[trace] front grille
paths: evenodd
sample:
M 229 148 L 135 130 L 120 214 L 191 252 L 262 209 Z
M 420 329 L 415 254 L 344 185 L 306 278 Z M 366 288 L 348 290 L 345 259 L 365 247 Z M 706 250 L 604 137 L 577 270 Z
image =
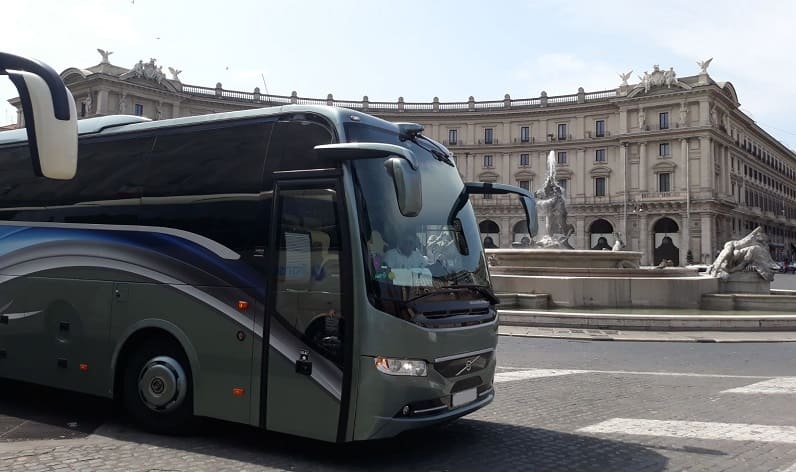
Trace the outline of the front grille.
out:
M 463 376 L 475 373 L 487 367 L 491 361 L 494 355 L 494 351 L 490 351 L 484 353 L 461 357 L 460 358 L 438 362 L 433 365 L 435 370 L 447 378 L 454 378 L 459 376 Z
M 447 328 L 471 326 L 492 322 L 496 317 L 497 311 L 490 307 L 484 308 L 481 307 L 472 309 L 444 310 L 422 311 L 417 311 L 412 321 L 421 326 L 429 328 Z

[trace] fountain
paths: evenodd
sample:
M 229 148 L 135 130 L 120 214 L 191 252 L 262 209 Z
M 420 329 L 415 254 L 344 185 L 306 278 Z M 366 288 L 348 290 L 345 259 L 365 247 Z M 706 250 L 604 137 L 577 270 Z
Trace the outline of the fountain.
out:
M 569 238 L 575 231 L 574 226 L 567 223 L 567 211 L 562 188 L 558 183 L 556 177 L 556 168 L 555 153 L 551 149 L 547 159 L 547 174 L 543 188 L 534 192 L 537 208 L 540 213 L 545 215 L 544 234 L 538 242 L 532 242 L 530 247 L 546 249 L 574 249 L 569 243 Z
M 695 270 L 678 267 L 640 268 L 641 252 L 622 250 L 621 235 L 617 234 L 617 243 L 612 250 L 576 250 L 570 245 L 569 240 L 575 228 L 567 222 L 567 211 L 562 189 L 556 179 L 555 151 L 549 151 L 547 162 L 547 173 L 543 187 L 535 192 L 539 214 L 545 215 L 544 234 L 527 248 L 497 249 L 486 249 L 494 286 L 511 303 L 537 308 L 551 305 L 561 307 L 655 307 L 674 306 L 686 308 L 698 308 L 702 295 L 718 292 L 718 279 L 700 276 Z

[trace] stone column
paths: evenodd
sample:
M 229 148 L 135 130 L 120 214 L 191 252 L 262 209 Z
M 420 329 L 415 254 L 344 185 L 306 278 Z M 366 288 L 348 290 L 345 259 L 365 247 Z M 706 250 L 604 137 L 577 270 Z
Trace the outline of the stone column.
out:
M 512 236 L 512 228 L 510 224 L 510 217 L 504 216 L 499 218 L 495 218 L 499 221 L 500 229 L 500 240 L 499 244 L 500 248 L 511 248 Z
M 503 182 L 509 185 L 514 185 L 518 184 L 514 180 L 512 169 L 511 160 L 511 154 L 506 152 L 502 154 L 502 158 L 503 162 L 502 164 Z
M 700 178 L 699 187 L 702 189 L 708 189 L 712 192 L 714 188 L 714 177 L 712 139 L 708 137 L 700 137 Z
M 638 146 L 640 147 L 639 152 L 639 192 L 649 192 L 648 186 L 647 179 L 649 169 L 648 165 L 647 150 L 647 143 L 643 142 Z
M 98 115 L 105 115 L 109 114 L 109 91 L 105 89 L 100 89 L 97 94 L 97 101 L 95 113 Z
M 724 184 L 724 195 L 731 195 L 731 186 L 730 157 L 730 151 L 729 147 L 725 145 L 723 148 L 723 153 L 722 172 Z
M 648 230 L 648 217 L 646 212 L 642 212 L 639 217 L 638 225 L 639 237 L 639 241 L 640 245 L 639 250 L 642 254 L 640 264 L 643 265 L 647 265 L 652 261 L 650 256 L 651 252 L 649 247 L 650 243 L 650 233 Z
M 585 218 L 582 216 L 577 216 L 575 222 L 575 228 L 576 228 L 574 241 L 570 240 L 570 244 L 574 244 L 573 245 L 575 249 L 589 249 L 588 243 L 585 239 Z
M 581 191 L 582 195 L 586 197 L 590 195 L 589 187 L 588 183 L 590 179 L 587 170 L 588 165 L 587 160 L 584 149 L 577 149 L 576 154 L 576 164 L 578 169 L 580 169 L 581 187 Z M 573 192 L 574 197 L 575 192 Z
M 712 215 L 708 213 L 704 213 L 700 215 L 701 221 L 701 251 L 700 260 L 704 263 L 709 263 L 713 261 L 715 257 L 713 246 L 714 223 L 714 219 Z
M 626 134 L 628 131 L 628 126 L 627 122 L 628 118 L 627 108 L 621 108 L 619 114 L 619 134 Z M 606 122 L 606 127 L 608 124 Z
M 688 157 L 688 140 L 684 138 L 680 140 L 681 146 L 681 150 L 680 152 L 682 163 L 678 172 L 677 171 L 679 187 L 681 191 L 686 191 L 688 186 L 689 178 L 687 174 L 688 165 L 686 161 L 687 161 Z
M 474 128 L 475 128 L 475 124 L 471 122 L 467 124 L 467 135 L 465 138 L 467 141 L 464 143 L 472 145 L 476 143 L 475 133 Z
M 688 215 L 683 215 L 683 223 L 681 228 L 681 232 L 682 236 L 681 241 L 680 259 L 679 263 L 681 266 L 685 266 L 687 262 L 687 253 L 691 248 L 690 229 L 691 223 Z M 699 256 L 692 253 L 695 262 L 699 262 Z

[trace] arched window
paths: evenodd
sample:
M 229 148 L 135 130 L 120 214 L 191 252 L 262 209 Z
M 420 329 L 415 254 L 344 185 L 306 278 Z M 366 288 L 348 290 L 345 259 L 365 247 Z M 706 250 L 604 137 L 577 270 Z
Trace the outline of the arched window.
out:
M 658 233 L 675 233 L 679 232 L 679 227 L 675 221 L 669 218 L 665 217 L 659 220 L 654 224 L 653 228 L 653 232 Z
M 592 233 L 613 233 L 613 227 L 610 222 L 603 219 L 597 219 L 590 225 L 589 232 Z
M 516 223 L 513 228 L 513 233 L 516 234 L 527 234 L 528 230 L 527 220 L 521 220 Z
M 485 220 L 479 223 L 479 233 L 500 233 L 500 229 L 497 223 L 493 221 L 489 220 Z

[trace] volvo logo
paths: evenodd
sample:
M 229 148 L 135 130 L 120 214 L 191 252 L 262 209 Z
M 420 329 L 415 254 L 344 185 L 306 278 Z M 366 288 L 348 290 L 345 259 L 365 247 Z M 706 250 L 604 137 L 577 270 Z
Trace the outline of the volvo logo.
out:
M 460 376 L 464 373 L 470 372 L 472 369 L 473 364 L 482 356 L 479 355 L 469 359 L 465 362 L 465 366 L 456 374 L 456 376 Z

